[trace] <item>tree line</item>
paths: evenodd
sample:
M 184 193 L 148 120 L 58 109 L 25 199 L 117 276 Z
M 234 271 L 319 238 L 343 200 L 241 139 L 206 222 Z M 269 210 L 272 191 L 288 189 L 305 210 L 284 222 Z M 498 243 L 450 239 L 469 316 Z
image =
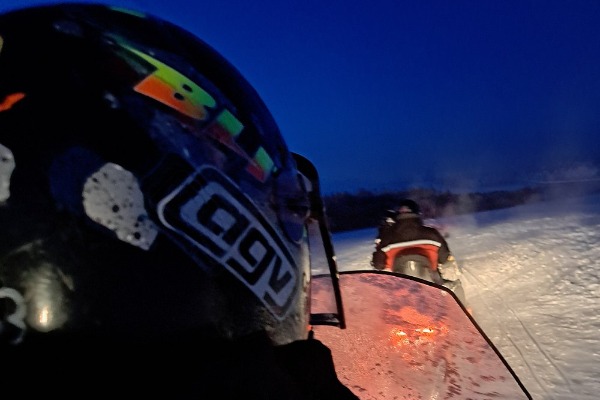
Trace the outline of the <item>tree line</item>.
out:
M 417 202 L 421 207 L 424 219 L 450 216 L 511 207 L 527 203 L 538 201 L 544 197 L 546 191 L 542 188 L 529 187 L 510 191 L 502 191 L 480 192 L 459 194 L 446 191 L 438 191 L 430 189 L 414 189 L 394 192 L 376 193 L 366 190 L 361 190 L 354 194 L 346 192 L 323 196 L 330 230 L 335 233 L 345 231 L 376 227 L 385 216 L 386 210 L 394 209 L 401 199 L 409 198 Z

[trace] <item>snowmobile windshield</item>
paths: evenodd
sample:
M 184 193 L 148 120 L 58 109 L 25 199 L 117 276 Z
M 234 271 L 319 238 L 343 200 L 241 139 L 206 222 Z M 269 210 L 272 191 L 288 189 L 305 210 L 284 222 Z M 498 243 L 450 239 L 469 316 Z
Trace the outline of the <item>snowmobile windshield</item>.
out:
M 496 399 L 527 399 L 531 398 L 521 382 L 493 344 L 449 289 L 418 279 L 385 271 L 345 271 L 340 273 L 340 281 L 348 323 L 344 331 L 325 326 L 314 327 L 315 337 L 331 348 L 337 373 L 343 383 L 360 391 L 362 399 L 401 398 L 429 399 L 446 398 L 475 399 L 492 397 Z M 320 293 L 320 281 L 315 281 L 313 288 L 313 298 Z

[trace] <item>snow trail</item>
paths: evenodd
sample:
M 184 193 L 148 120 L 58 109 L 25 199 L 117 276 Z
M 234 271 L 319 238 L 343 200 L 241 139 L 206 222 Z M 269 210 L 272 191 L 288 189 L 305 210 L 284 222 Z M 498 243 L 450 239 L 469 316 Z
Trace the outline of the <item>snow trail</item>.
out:
M 473 310 L 475 320 L 500 351 L 535 400 L 595 400 L 600 390 L 600 375 L 596 373 L 600 359 L 600 195 L 536 203 L 505 209 L 439 219 L 449 230 L 448 243 L 464 271 L 463 282 L 468 304 Z M 333 234 L 337 261 L 340 271 L 356 269 L 371 269 L 370 262 L 376 228 Z

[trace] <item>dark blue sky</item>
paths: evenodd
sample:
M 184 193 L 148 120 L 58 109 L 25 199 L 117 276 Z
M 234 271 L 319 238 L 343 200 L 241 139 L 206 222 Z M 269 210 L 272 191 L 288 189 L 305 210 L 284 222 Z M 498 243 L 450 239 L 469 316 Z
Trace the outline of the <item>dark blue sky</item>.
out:
M 122 0 L 109 3 L 147 11 L 181 25 L 209 43 L 235 65 L 257 90 L 275 117 L 291 149 L 310 158 L 320 171 L 324 193 L 404 189 L 407 185 L 432 184 L 451 190 L 459 185 L 477 187 L 499 183 L 521 183 L 535 176 L 547 179 L 599 177 L 600 162 L 600 0 L 504 0 L 500 1 L 354 0 L 254 1 Z M 51 2 L 17 0 L 2 0 L 0 11 L 16 6 Z M 559 169 L 567 172 L 549 176 L 546 172 Z

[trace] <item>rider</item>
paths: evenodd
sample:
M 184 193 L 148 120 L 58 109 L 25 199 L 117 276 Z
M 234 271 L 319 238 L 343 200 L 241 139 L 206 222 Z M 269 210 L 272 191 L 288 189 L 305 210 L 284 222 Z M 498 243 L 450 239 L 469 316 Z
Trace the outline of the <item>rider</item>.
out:
M 372 264 L 375 269 L 388 269 L 417 277 L 447 286 L 453 290 L 461 300 L 465 300 L 460 279 L 460 270 L 444 236 L 435 228 L 424 224 L 420 206 L 413 199 L 403 199 L 398 203 L 393 221 L 379 227 L 378 236 L 375 241 L 375 251 L 372 257 Z
M 172 24 L 146 14 L 100 5 L 65 3 L 16 10 L 0 15 L 0 362 L 1 389 L 27 398 L 36 395 L 79 397 L 88 395 L 141 397 L 166 393 L 171 398 L 358 399 L 336 376 L 330 350 L 311 336 L 309 243 L 307 225 L 320 221 L 319 201 L 311 190 L 311 176 L 299 171 L 300 158 L 289 151 L 273 119 L 260 97 L 238 71 L 204 42 Z

